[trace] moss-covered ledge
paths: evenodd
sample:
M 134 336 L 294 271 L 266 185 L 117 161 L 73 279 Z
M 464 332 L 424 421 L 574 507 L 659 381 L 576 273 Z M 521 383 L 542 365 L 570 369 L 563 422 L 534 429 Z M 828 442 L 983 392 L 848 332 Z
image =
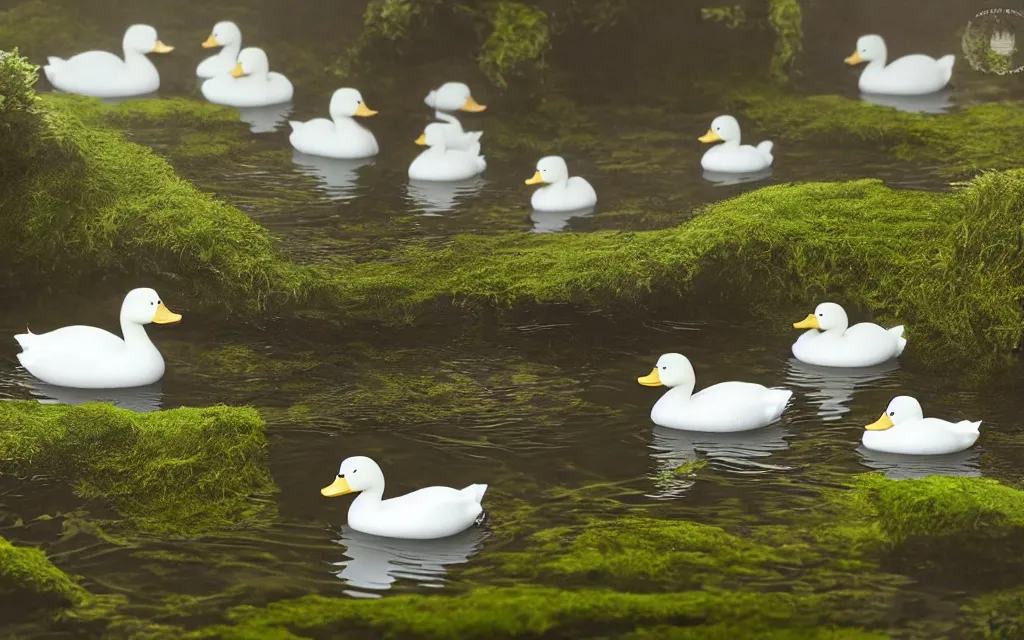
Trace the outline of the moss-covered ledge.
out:
M 912 113 L 836 95 L 796 96 L 771 89 L 734 95 L 729 101 L 770 137 L 778 141 L 807 141 L 814 146 L 831 147 L 852 141 L 880 145 L 896 158 L 938 164 L 947 175 L 961 177 L 982 170 L 999 170 L 1024 166 L 1024 148 L 1016 142 L 1024 137 L 1024 102 L 1008 101 L 980 104 L 941 114 Z
M 141 414 L 103 404 L 89 404 L 81 406 L 43 405 L 33 401 L 0 401 L 0 474 L 46 476 L 66 483 L 80 498 L 105 500 L 123 519 L 122 524 L 147 532 L 168 536 L 195 536 L 214 530 L 249 525 L 272 518 L 276 507 L 270 496 L 277 491 L 265 462 L 267 447 L 263 420 L 253 408 L 214 407 L 201 409 L 185 408 Z

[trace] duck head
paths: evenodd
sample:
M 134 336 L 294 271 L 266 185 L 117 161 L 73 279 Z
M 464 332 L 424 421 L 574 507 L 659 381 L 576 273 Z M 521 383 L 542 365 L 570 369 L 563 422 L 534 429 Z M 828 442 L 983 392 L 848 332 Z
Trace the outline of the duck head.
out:
M 255 47 L 250 47 L 244 49 L 239 52 L 235 68 L 230 72 L 232 76 L 238 78 L 244 76 L 264 76 L 270 72 L 268 57 L 262 49 Z
M 156 291 L 150 288 L 138 288 L 129 292 L 124 299 L 120 313 L 122 324 L 127 323 L 139 325 L 146 325 L 151 323 L 164 324 L 176 323 L 182 320 L 182 315 L 171 312 L 163 303 Z
M 809 314 L 804 320 L 794 323 L 794 328 L 801 329 L 817 329 L 822 331 L 837 330 L 844 333 L 848 325 L 848 317 L 844 309 L 836 303 L 826 302 L 818 305 L 813 314 Z
M 923 419 L 923 412 L 920 404 L 915 398 L 908 396 L 899 396 L 891 400 L 886 410 L 877 421 L 865 426 L 865 430 L 876 431 L 883 431 L 905 422 L 911 422 Z
M 377 114 L 377 111 L 372 110 L 367 107 L 359 91 L 352 88 L 342 88 L 335 91 L 331 100 L 329 110 L 332 118 L 350 118 L 355 116 L 368 117 Z
M 130 52 L 143 54 L 154 53 L 170 53 L 174 48 L 161 42 L 158 38 L 156 29 L 148 25 L 137 24 L 129 27 L 124 34 L 123 43 L 123 49 L 126 54 Z
M 382 492 L 384 485 L 384 476 L 378 464 L 370 458 L 363 456 L 348 457 L 341 463 L 338 474 L 332 484 L 322 489 L 321 494 L 326 497 L 335 497 L 347 494 L 375 489 Z
M 242 37 L 239 27 L 234 23 L 230 21 L 223 21 L 216 24 L 207 40 L 202 43 L 202 47 L 206 48 L 240 46 Z
M 471 94 L 469 87 L 465 84 L 460 82 L 448 82 L 429 95 L 426 101 L 429 106 L 442 111 L 452 111 L 481 112 L 485 110 L 487 106 L 477 103 Z
M 857 41 L 855 51 L 843 61 L 850 65 L 855 65 L 864 62 L 870 63 L 876 61 L 880 61 L 883 65 L 887 57 L 887 49 L 884 41 L 882 37 L 875 34 L 860 36 Z
M 534 176 L 525 181 L 526 185 L 559 183 L 568 180 L 569 176 L 567 165 L 564 159 L 559 156 L 548 156 L 539 160 L 536 166 L 536 170 Z
M 424 145 L 430 147 L 443 147 L 445 140 L 443 125 L 439 123 L 434 123 L 427 125 L 424 131 L 415 142 L 419 145 Z
M 734 117 L 727 115 L 715 117 L 708 131 L 702 136 L 697 139 L 705 143 L 720 142 L 740 142 L 740 128 L 738 122 Z
M 660 357 L 655 367 L 649 375 L 636 379 L 641 385 L 654 387 L 665 386 L 670 388 L 686 386 L 692 387 L 695 382 L 695 374 L 692 366 L 687 357 L 678 353 L 668 353 Z

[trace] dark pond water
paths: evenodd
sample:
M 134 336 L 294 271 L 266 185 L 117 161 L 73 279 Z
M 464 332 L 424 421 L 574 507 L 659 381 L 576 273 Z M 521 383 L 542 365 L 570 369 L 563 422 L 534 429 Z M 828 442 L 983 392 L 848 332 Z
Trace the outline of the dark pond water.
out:
M 105 513 L 103 504 L 81 502 L 65 487 L 42 478 L 1 479 L 0 536 L 42 546 L 62 569 L 82 576 L 95 591 L 130 594 L 135 605 L 157 605 L 170 594 L 212 596 L 219 607 L 309 593 L 361 596 L 444 589 L 459 583 L 462 572 L 515 545 L 486 527 L 440 543 L 406 544 L 367 538 L 344 527 L 347 499 L 326 501 L 318 494 L 346 455 L 368 455 L 381 462 L 392 495 L 430 484 L 488 483 L 492 519 L 517 500 L 541 504 L 535 526 L 555 526 L 587 509 L 609 517 L 633 504 L 653 507 L 654 513 L 721 525 L 783 521 L 788 493 L 833 475 L 882 470 L 897 478 L 939 473 L 1018 480 L 1024 457 L 1017 439 L 1024 402 L 1017 372 L 974 386 L 907 361 L 853 376 L 812 370 L 790 359 L 788 325 L 808 312 L 797 308 L 789 319 L 750 318 L 734 310 L 684 308 L 625 318 L 550 308 L 402 330 L 364 327 L 347 332 L 279 320 L 257 327 L 189 315 L 189 301 L 167 301 L 187 321 L 149 330 L 169 364 L 159 388 L 106 397 L 41 388 L 17 364 L 13 339 L 0 349 L 0 397 L 76 402 L 97 397 L 141 410 L 226 403 L 259 406 L 271 422 L 271 459 L 280 516 L 266 530 L 178 542 L 147 538 L 124 548 L 99 539 L 80 524 Z M 66 38 L 33 33 L 21 49 L 34 60 L 117 44 L 125 24 L 150 22 L 177 51 L 157 61 L 164 82 L 159 96 L 200 96 L 192 70 L 207 52 L 198 46 L 218 19 L 236 19 L 248 44 L 266 47 L 273 68 L 293 77 L 297 90 L 290 119 L 323 116 L 331 91 L 351 83 L 380 114 L 368 123 L 380 142 L 381 156 L 362 167 L 334 167 L 332 192 L 316 169 L 295 165 L 285 128 L 244 135 L 230 158 L 173 153 L 189 130 L 131 129 L 134 139 L 167 153 L 180 172 L 274 230 L 298 260 L 324 260 L 336 255 L 370 255 L 401 243 L 471 232 L 658 228 L 680 223 L 695 206 L 776 182 L 878 177 L 897 187 L 945 189 L 941 167 L 896 161 L 879 148 L 786 144 L 771 131 L 744 128 L 744 140 L 777 139 L 773 175 L 760 183 L 719 187 L 704 180 L 698 162 L 705 149 L 695 139 L 722 110 L 706 84 L 750 65 L 764 75 L 774 38 L 764 29 L 740 33 L 702 22 L 696 6 L 669 9 L 664 1 L 637 2 L 615 25 L 595 33 L 574 25 L 556 38 L 544 73 L 499 92 L 479 73 L 471 49 L 430 39 L 398 57 L 377 47 L 351 82 L 337 80 L 316 67 L 343 54 L 360 34 L 362 2 L 327 9 L 315 2 L 178 3 L 173 10 L 150 2 L 70 1 L 0 4 L 77 25 Z M 962 2 L 878 2 L 802 3 L 804 40 L 792 74 L 791 91 L 856 96 L 856 73 L 842 64 L 858 35 L 883 32 L 893 53 L 960 54 L 960 31 L 979 8 Z M 791 387 L 797 397 L 779 425 L 730 437 L 653 429 L 648 413 L 661 392 L 635 384 L 663 352 L 686 353 L 695 365 L 699 388 L 728 379 Z M 467 81 L 488 111 L 462 118 L 466 130 L 481 129 L 489 168 L 478 182 L 458 194 L 409 190 L 405 169 L 418 151 L 413 141 L 431 117 L 422 96 L 445 80 Z M 921 461 L 887 458 L 859 450 L 862 425 L 872 422 L 895 394 L 919 397 L 928 415 L 985 420 L 978 445 L 959 456 Z M 94 292 L 0 292 L 0 336 L 81 322 L 115 330 L 121 291 L 143 283 L 125 282 Z M 530 216 L 528 178 L 539 156 L 558 151 L 597 188 L 600 203 L 592 216 L 561 221 Z M 958 60 L 952 107 L 1021 96 L 1020 79 L 976 73 Z M 595 499 L 579 504 L 561 496 L 567 488 Z M 708 463 L 690 475 L 672 472 L 699 459 Z

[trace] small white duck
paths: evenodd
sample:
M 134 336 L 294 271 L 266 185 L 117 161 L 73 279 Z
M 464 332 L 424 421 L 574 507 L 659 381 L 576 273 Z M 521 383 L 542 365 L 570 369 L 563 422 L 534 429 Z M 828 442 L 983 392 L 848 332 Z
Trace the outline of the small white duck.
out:
M 429 92 L 424 101 L 430 107 L 435 109 L 435 118 L 444 121 L 445 144 L 448 149 L 469 150 L 473 144 L 479 141 L 482 135 L 481 131 L 465 132 L 460 122 L 451 112 L 460 111 L 476 113 L 484 111 L 487 107 L 476 102 L 467 84 L 456 82 L 447 82 L 437 89 Z
M 74 56 L 67 60 L 56 57 L 48 57 L 48 64 L 43 67 L 45 75 L 54 88 L 64 92 L 102 98 L 117 98 L 148 94 L 157 91 L 160 85 L 159 71 L 146 56 L 150 53 L 170 53 L 174 48 L 159 41 L 156 30 L 151 26 L 138 24 L 128 27 L 123 38 L 124 60 L 112 53 L 104 51 L 88 51 Z
M 935 418 L 924 418 L 921 406 L 915 398 L 908 396 L 900 396 L 893 399 L 878 421 L 865 426 L 862 442 L 867 449 L 887 453 L 911 455 L 944 455 L 956 453 L 970 448 L 979 438 L 981 421 L 973 422 L 965 420 L 955 423 Z
M 651 412 L 652 422 L 663 427 L 690 431 L 713 432 L 734 432 L 752 430 L 765 426 L 779 419 L 792 396 L 792 391 L 784 389 L 770 389 L 759 384 L 733 381 L 719 383 L 694 394 L 695 374 L 690 361 L 682 354 L 670 353 L 660 356 L 656 366 L 648 376 L 637 378 L 641 385 L 654 387 L 663 385 L 670 388 L 656 403 Z
M 446 144 L 444 126 L 439 123 L 433 123 L 428 125 L 415 144 L 429 146 L 410 165 L 408 172 L 409 178 L 416 180 L 446 182 L 466 180 L 483 172 L 486 168 L 486 161 L 480 153 L 480 143 L 475 141 L 467 150 L 447 149 Z
M 937 59 L 921 54 L 914 54 L 901 57 L 886 65 L 887 53 L 886 44 L 881 36 L 873 34 L 858 37 L 855 51 L 844 60 L 847 64 L 854 65 L 864 62 L 869 63 L 860 76 L 858 84 L 860 92 L 893 95 L 923 95 L 937 92 L 944 88 L 951 79 L 955 56 L 950 54 Z
M 705 143 L 720 142 L 724 143 L 712 147 L 702 156 L 701 165 L 705 170 L 726 173 L 749 173 L 761 171 L 771 166 L 773 159 L 772 153 L 773 143 L 765 140 L 756 146 L 740 145 L 741 133 L 738 122 L 733 116 L 723 115 L 715 118 L 707 132 L 697 140 Z
M 19 361 L 33 376 L 47 383 L 59 386 L 86 389 L 107 389 L 145 386 L 159 381 L 164 374 L 165 364 L 160 353 L 150 340 L 144 328 L 148 323 L 167 324 L 179 322 L 183 316 L 171 312 L 162 302 L 157 292 L 149 288 L 137 288 L 126 294 L 119 316 L 124 339 L 96 327 L 76 325 L 62 328 L 43 334 L 26 333 L 14 336 L 24 351 L 18 354 Z
M 435 539 L 451 536 L 470 528 L 483 512 L 482 501 L 487 488 L 487 484 L 474 484 L 459 490 L 449 487 L 431 486 L 398 497 L 382 500 L 386 480 L 378 464 L 367 456 L 348 457 L 341 463 L 338 475 L 332 484 L 320 490 L 324 497 L 335 497 L 354 492 L 360 492 L 348 509 L 348 525 L 358 532 L 383 537 L 409 539 Z
M 292 129 L 289 139 L 295 149 L 306 154 L 339 159 L 358 159 L 371 157 L 377 155 L 379 148 L 373 133 L 354 120 L 355 116 L 370 117 L 378 112 L 367 107 L 359 91 L 352 88 L 343 88 L 335 91 L 330 102 L 329 111 L 331 119 L 317 118 L 306 122 L 288 121 Z
M 210 102 L 238 108 L 261 107 L 289 102 L 293 95 L 293 84 L 282 74 L 270 71 L 269 62 L 266 54 L 261 48 L 249 47 L 240 51 L 235 67 L 229 73 L 216 76 L 205 81 L 201 88 L 203 94 Z
M 818 305 L 814 312 L 801 321 L 793 324 L 794 328 L 809 330 L 802 334 L 792 346 L 792 355 L 802 362 L 813 365 L 829 367 L 868 367 L 877 365 L 897 357 L 902 354 L 907 342 L 902 336 L 904 329 L 903 324 L 886 330 L 875 323 L 860 323 L 850 327 L 848 317 L 844 309 L 838 304 L 827 302 Z
M 547 156 L 538 161 L 534 176 L 524 182 L 528 185 L 541 184 L 547 185 L 535 191 L 531 198 L 531 205 L 535 211 L 546 212 L 558 212 L 577 211 L 593 207 L 597 200 L 596 192 L 587 180 L 581 177 L 570 177 L 565 159 L 558 156 Z
M 202 48 L 209 48 L 222 47 L 221 51 L 216 54 L 205 59 L 197 66 L 196 75 L 201 78 L 210 78 L 229 73 L 234 70 L 241 47 L 242 37 L 240 29 L 233 21 L 223 21 L 216 24 L 207 40 L 202 43 Z

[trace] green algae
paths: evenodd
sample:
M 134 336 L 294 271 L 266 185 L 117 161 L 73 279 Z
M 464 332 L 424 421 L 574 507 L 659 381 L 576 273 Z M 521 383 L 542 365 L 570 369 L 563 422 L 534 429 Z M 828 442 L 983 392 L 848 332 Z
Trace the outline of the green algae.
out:
M 0 612 L 5 620 L 14 615 L 14 610 L 26 608 L 61 609 L 73 607 L 87 601 L 88 593 L 75 580 L 55 567 L 41 550 L 35 548 L 15 546 L 0 536 Z M 14 605 L 9 610 L 4 606 L 8 604 Z
M 729 6 L 709 7 L 701 9 L 701 15 L 702 19 L 722 23 L 728 28 L 735 28 L 746 22 L 747 18 L 745 10 L 742 5 L 733 5 Z
M 12 401 L 0 403 L 0 464 L 2 473 L 44 475 L 66 483 L 79 498 L 105 500 L 124 519 L 120 524 L 166 536 L 193 536 L 214 530 L 249 525 L 273 515 L 275 508 L 268 496 L 276 491 L 265 462 L 267 443 L 259 415 L 254 409 L 219 407 L 199 409 L 184 408 L 139 415 L 107 405 L 92 404 L 76 407 Z
M 775 43 L 770 65 L 770 77 L 777 81 L 786 81 L 794 61 L 801 52 L 803 43 L 802 14 L 798 0 L 769 0 L 768 7 L 768 20 L 776 36 Z
M 1024 589 L 1010 589 L 973 598 L 961 607 L 958 628 L 959 636 L 965 640 L 1013 640 L 1024 636 Z
M 893 157 L 903 160 L 934 163 L 949 176 L 964 176 L 981 170 L 1015 168 L 1024 164 L 1024 150 L 1014 141 L 1024 134 L 1024 105 L 1013 101 L 994 102 L 970 106 L 958 111 L 939 115 L 911 113 L 833 95 L 798 97 L 772 91 L 736 95 L 733 99 L 745 115 L 775 139 L 789 142 L 806 140 L 823 148 L 853 142 L 883 146 Z
M 538 8 L 506 0 L 500 0 L 493 10 L 493 15 L 490 20 L 493 30 L 484 43 L 479 56 L 480 67 L 488 78 L 498 86 L 503 88 L 508 86 L 507 77 L 512 73 L 521 72 L 520 68 L 526 63 L 539 60 L 550 45 L 550 33 L 547 14 Z

